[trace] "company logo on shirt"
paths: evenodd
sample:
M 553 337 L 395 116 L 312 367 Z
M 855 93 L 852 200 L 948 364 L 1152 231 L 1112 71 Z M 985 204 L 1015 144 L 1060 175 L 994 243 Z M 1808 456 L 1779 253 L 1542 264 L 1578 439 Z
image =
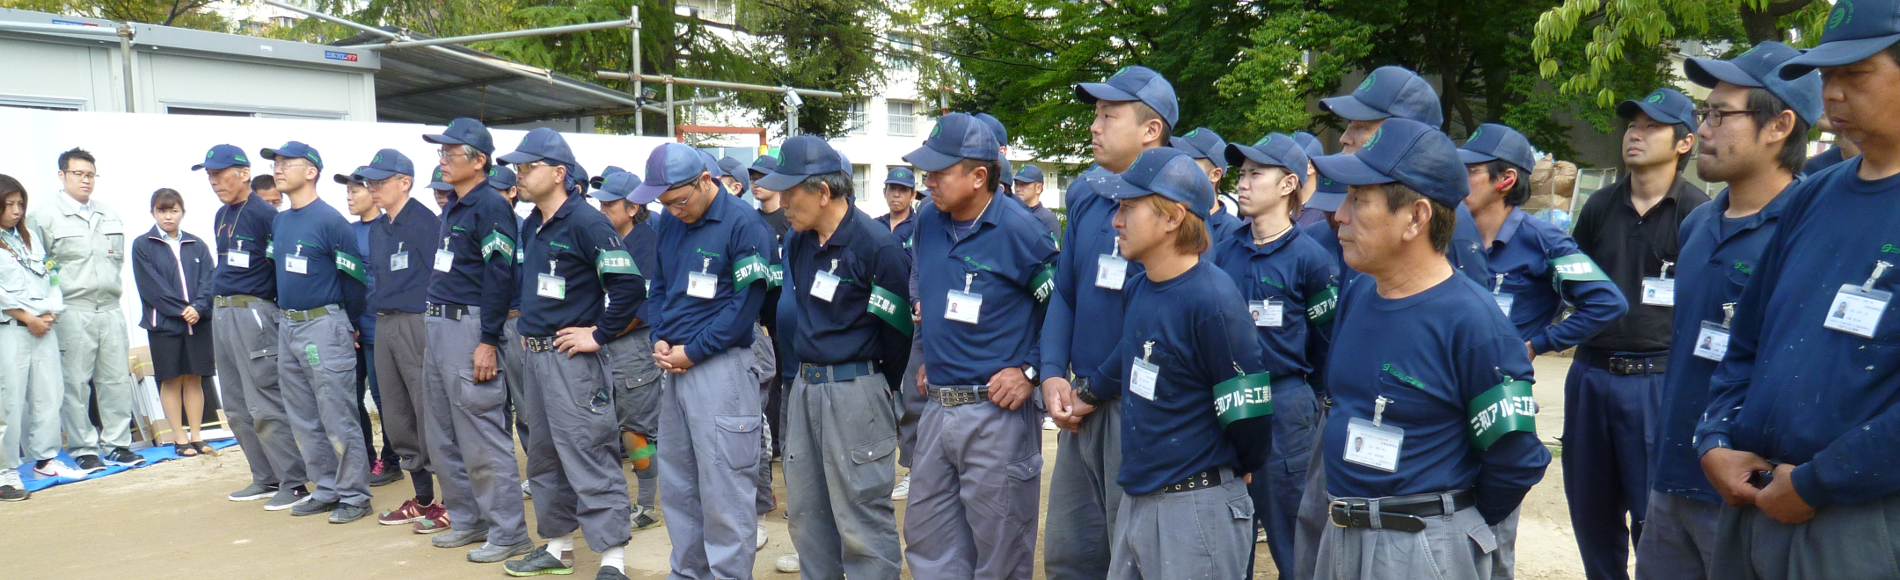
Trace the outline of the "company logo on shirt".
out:
M 1737 270 L 1745 274 L 1752 276 L 1753 271 L 1751 266 L 1745 262 L 1739 260 L 1733 263 L 1733 267 Z
M 1385 363 L 1381 369 L 1405 383 L 1420 389 L 1427 389 L 1426 385 L 1421 381 L 1397 369 L 1391 363 Z
M 1887 253 L 1900 254 L 1900 247 L 1890 243 L 1882 246 L 1881 251 L 1883 253 Z

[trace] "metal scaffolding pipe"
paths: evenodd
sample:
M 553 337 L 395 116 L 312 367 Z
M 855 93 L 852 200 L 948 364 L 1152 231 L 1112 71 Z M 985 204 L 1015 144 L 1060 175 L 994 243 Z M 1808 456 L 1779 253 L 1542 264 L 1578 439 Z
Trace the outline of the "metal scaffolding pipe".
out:
M 116 28 L 110 28 L 102 26 L 83 26 L 22 22 L 0 22 L 0 31 L 10 31 L 61 34 L 69 34 L 107 36 L 117 36 L 120 31 Z
M 524 37 L 571 33 L 632 27 L 632 20 L 621 20 L 518 30 L 470 35 L 418 40 L 394 40 L 381 44 L 364 44 L 355 46 L 372 50 L 388 50 L 454 44 Z
M 846 98 L 845 94 L 839 92 L 808 89 L 780 87 L 722 81 L 673 77 L 669 75 L 657 75 L 641 74 L 638 80 L 648 83 L 666 83 L 724 89 L 762 92 L 783 93 L 789 90 L 802 96 L 832 98 Z M 629 78 L 628 73 L 617 71 L 597 71 L 596 76 L 603 79 L 622 80 Z

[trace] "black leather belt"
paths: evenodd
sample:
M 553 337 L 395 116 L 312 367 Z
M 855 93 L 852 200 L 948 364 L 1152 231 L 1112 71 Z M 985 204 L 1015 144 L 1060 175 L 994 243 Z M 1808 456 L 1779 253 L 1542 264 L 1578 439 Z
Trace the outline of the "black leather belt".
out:
M 1160 491 L 1164 493 L 1176 493 L 1221 486 L 1225 480 L 1222 470 L 1212 469 L 1192 475 L 1177 483 L 1164 487 Z
M 944 387 L 929 389 L 929 398 L 945 407 L 950 407 L 987 402 L 988 386 L 980 386 L 966 387 Z
M 468 306 L 455 304 L 444 304 L 428 303 L 426 309 L 426 316 L 446 318 L 450 320 L 458 321 L 468 314 L 470 310 Z
M 1447 515 L 1448 506 L 1452 513 L 1475 505 L 1475 494 L 1469 489 L 1454 492 L 1410 495 L 1380 498 L 1378 525 L 1374 526 L 1369 500 L 1364 498 L 1342 498 L 1332 501 L 1329 507 L 1330 519 L 1335 526 L 1343 528 L 1380 528 L 1412 533 L 1423 531 L 1427 527 L 1423 518 Z
M 531 353 L 542 353 L 552 350 L 555 337 L 549 336 L 547 337 L 523 337 L 526 350 Z
M 808 384 L 847 382 L 859 377 L 873 374 L 871 363 L 859 361 L 830 365 L 801 364 L 800 371 L 800 377 Z
M 1645 356 L 1620 356 L 1584 349 L 1578 349 L 1577 354 L 1587 365 L 1604 370 L 1617 375 L 1665 374 L 1667 370 L 1667 355 Z

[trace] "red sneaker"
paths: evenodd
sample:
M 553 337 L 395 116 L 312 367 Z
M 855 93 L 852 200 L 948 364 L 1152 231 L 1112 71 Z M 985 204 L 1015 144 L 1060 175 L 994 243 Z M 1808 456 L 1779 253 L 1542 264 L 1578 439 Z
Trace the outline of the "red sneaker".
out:
M 413 532 L 417 534 L 433 534 L 448 530 L 451 525 L 444 505 L 438 502 L 421 508 L 423 516 L 413 523 Z
M 424 509 L 413 499 L 405 501 L 398 509 L 381 512 L 377 519 L 381 525 L 399 525 L 412 523 L 425 518 Z

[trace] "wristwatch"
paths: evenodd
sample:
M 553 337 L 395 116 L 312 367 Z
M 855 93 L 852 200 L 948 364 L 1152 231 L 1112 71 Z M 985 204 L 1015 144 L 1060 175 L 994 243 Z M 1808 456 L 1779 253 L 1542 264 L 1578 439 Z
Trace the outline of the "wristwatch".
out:
M 1038 374 L 1034 366 L 1028 364 L 1024 364 L 1019 367 L 1027 379 L 1033 384 L 1038 384 L 1039 386 Z
M 1077 377 L 1072 383 L 1072 393 L 1076 399 L 1091 406 L 1100 406 L 1102 400 L 1098 397 L 1088 388 L 1089 382 L 1086 377 Z

